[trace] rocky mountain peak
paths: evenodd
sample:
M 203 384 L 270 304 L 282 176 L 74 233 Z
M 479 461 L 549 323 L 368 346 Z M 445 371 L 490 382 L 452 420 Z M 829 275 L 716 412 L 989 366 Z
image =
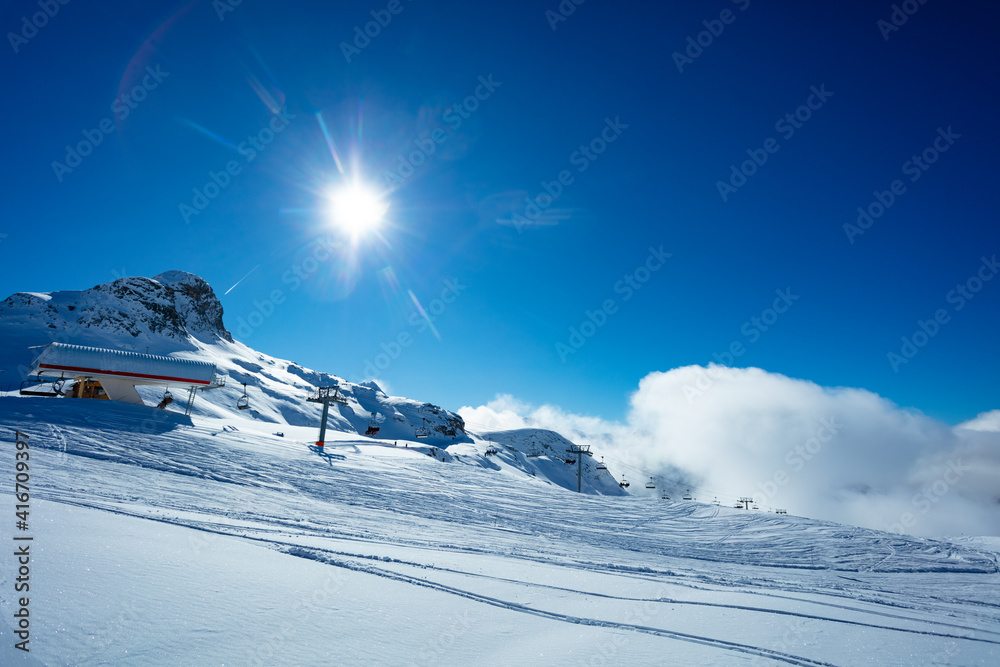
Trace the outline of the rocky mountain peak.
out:
M 223 324 L 223 308 L 210 285 L 199 276 L 181 271 L 168 271 L 153 278 L 126 277 L 82 291 L 63 291 L 48 293 L 17 293 L 0 302 L 0 325 L 28 334 L 32 330 L 50 330 L 52 339 L 68 338 L 65 342 L 96 343 L 119 339 L 117 347 L 126 346 L 130 338 L 136 345 L 154 343 L 157 337 L 183 341 L 191 337 L 208 343 L 219 338 L 232 342 L 232 337 Z M 48 341 L 38 340 L 30 343 L 43 344 Z

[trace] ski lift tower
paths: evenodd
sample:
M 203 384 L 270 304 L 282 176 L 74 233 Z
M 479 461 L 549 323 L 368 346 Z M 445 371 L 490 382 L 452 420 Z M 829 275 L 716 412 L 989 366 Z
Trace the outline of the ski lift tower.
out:
M 574 444 L 565 452 L 576 455 L 576 459 L 578 470 L 578 477 L 577 492 L 581 493 L 582 463 L 582 456 L 592 456 L 589 445 L 581 446 Z
M 327 424 L 329 408 L 329 404 L 333 402 L 346 405 L 348 400 L 339 395 L 339 386 L 335 385 L 328 387 L 319 387 L 315 395 L 307 397 L 307 401 L 311 402 L 322 403 L 323 407 L 319 436 L 316 442 L 316 447 L 322 449 L 325 442 L 325 433 Z

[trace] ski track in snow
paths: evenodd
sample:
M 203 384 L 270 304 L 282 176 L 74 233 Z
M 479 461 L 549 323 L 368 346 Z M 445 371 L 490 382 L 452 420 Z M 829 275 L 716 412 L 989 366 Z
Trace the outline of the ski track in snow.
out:
M 780 615 L 894 631 L 963 640 L 976 641 L 1000 645 L 1000 631 L 992 631 L 939 621 L 935 621 L 847 606 L 749 590 L 739 592 L 838 608 L 850 611 L 919 623 L 930 624 L 993 635 L 997 640 L 935 632 L 923 631 L 769 608 L 664 598 L 641 598 L 618 596 L 487 575 L 392 558 L 391 563 L 472 577 L 485 578 L 501 582 L 586 596 L 633 602 L 661 603 L 713 607 Z M 329 564 L 392 578 L 403 577 L 374 567 L 364 567 L 344 561 L 332 560 L 330 555 L 352 559 L 383 561 L 384 557 L 363 555 L 328 549 L 304 548 L 297 544 L 247 535 L 247 528 L 239 529 L 224 525 L 156 517 L 123 510 L 112 505 L 82 502 L 58 498 L 54 495 L 45 495 L 46 499 L 71 505 L 106 511 L 117 514 L 167 523 L 173 525 L 261 543 L 282 553 L 317 560 Z M 437 586 L 436 582 L 412 577 L 402 578 L 417 585 Z M 286 530 L 273 529 L 269 530 L 253 527 L 252 532 L 286 533 Z M 443 587 L 452 592 L 478 598 L 474 593 Z M 552 563 L 561 567 L 580 567 L 576 564 Z M 379 542 L 375 540 L 356 540 L 368 542 Z M 507 556 L 515 558 L 525 558 L 522 556 Z
M 537 609 L 441 584 L 426 579 L 408 576 L 378 568 L 334 559 L 319 555 L 315 551 L 295 547 L 284 551 L 292 555 L 319 561 L 328 564 L 441 591 L 512 611 L 530 614 L 564 622 L 625 630 L 646 633 L 658 636 L 769 658 L 790 664 L 809 666 L 816 665 L 831 666 L 831 663 L 812 660 L 763 648 L 739 644 L 712 638 L 671 631 L 663 629 L 574 616 Z
M 714 627 L 713 634 L 612 619 L 620 605 L 651 605 L 820 622 L 822 627 L 869 632 L 959 644 L 977 655 L 996 655 L 1000 640 L 1000 612 L 996 553 L 791 517 L 747 513 L 693 503 L 579 496 L 525 473 L 509 451 L 487 459 L 467 450 L 443 463 L 426 455 L 426 446 L 411 441 L 408 449 L 335 433 L 322 457 L 310 449 L 305 431 L 286 426 L 286 438 L 272 437 L 257 425 L 205 418 L 190 422 L 175 413 L 163 414 L 153 434 L 129 428 L 129 407 L 105 406 L 86 411 L 66 400 L 0 399 L 4 424 L 32 434 L 33 497 L 232 538 L 288 555 L 462 598 L 517 614 L 528 614 L 564 623 L 636 633 L 794 665 L 833 665 L 826 657 L 786 650 L 774 634 L 753 643 L 738 640 L 737 629 Z M 523 579 L 469 568 L 436 564 L 441 558 L 525 565 Z M 691 597 L 631 595 L 617 589 L 650 585 L 688 591 Z M 567 613 L 558 606 L 586 609 L 601 601 L 611 605 L 600 614 Z M 533 590 L 546 600 L 534 607 L 518 599 Z M 577 585 L 549 583 L 557 570 Z M 547 568 L 546 580 L 530 580 L 537 567 Z

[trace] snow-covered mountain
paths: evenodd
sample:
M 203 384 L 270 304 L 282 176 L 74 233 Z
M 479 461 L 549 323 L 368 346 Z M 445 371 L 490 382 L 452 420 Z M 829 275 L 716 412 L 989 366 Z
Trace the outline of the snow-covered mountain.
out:
M 152 278 L 126 277 L 85 290 L 44 293 L 16 293 L 0 303 L 0 390 L 15 390 L 42 346 L 54 341 L 212 362 L 226 379 L 226 386 L 197 393 L 192 415 L 243 420 L 249 418 L 274 425 L 276 432 L 285 426 L 319 426 L 321 405 L 306 400 L 318 387 L 336 385 L 347 404 L 331 404 L 327 429 L 356 435 L 365 433 L 373 418 L 379 426 L 378 439 L 382 442 L 413 442 L 418 428 L 427 428 L 430 435 L 419 442 L 442 450 L 465 443 L 464 453 L 483 452 L 491 446 L 489 438 L 515 455 L 524 472 L 550 480 L 566 488 L 576 489 L 576 466 L 566 464 L 569 441 L 550 431 L 531 429 L 521 432 L 471 434 L 460 415 L 428 402 L 389 396 L 374 382 L 353 383 L 335 375 L 305 368 L 295 363 L 269 356 L 233 339 L 223 322 L 223 308 L 210 285 L 197 275 L 181 271 L 167 271 Z M 606 471 L 597 470 L 593 461 L 585 456 L 582 488 L 587 492 L 615 495 L 624 493 Z M 136 388 L 148 406 L 157 404 L 164 390 L 143 386 Z M 241 412 L 236 406 L 245 382 L 251 408 Z M 177 400 L 170 409 L 183 411 L 183 400 Z
M 46 293 L 24 292 L 15 294 L 0 303 L 0 324 L 4 340 L 12 345 L 4 351 L 21 359 L 31 357 L 30 353 L 14 344 L 22 340 L 36 344 L 54 341 L 104 346 L 142 352 L 146 346 L 159 353 L 191 348 L 190 339 L 211 343 L 218 339 L 234 342 L 223 322 L 223 309 L 211 286 L 199 276 L 180 271 L 168 271 L 151 278 L 127 277 L 84 290 Z
M 468 440 L 461 417 L 432 404 L 388 396 L 374 383 L 355 384 L 331 374 L 316 371 L 267 355 L 234 340 L 223 322 L 223 308 L 210 285 L 198 276 L 180 271 L 168 271 L 151 278 L 129 277 L 81 291 L 13 294 L 0 304 L 0 340 L 4 341 L 0 367 L 10 379 L 22 379 L 39 346 L 54 341 L 215 362 L 219 374 L 227 376 L 226 387 L 200 393 L 194 405 L 194 413 L 214 416 L 237 415 L 236 403 L 246 382 L 253 418 L 276 424 L 304 425 L 318 424 L 321 407 L 304 399 L 318 387 L 337 384 L 348 403 L 331 409 L 329 428 L 364 434 L 375 412 L 382 438 L 411 438 L 416 428 L 426 424 L 436 442 Z M 139 388 L 144 400 L 156 404 L 156 388 Z
M 231 339 L 212 288 L 193 274 L 170 272 L 151 278 L 127 278 L 84 291 L 13 295 L 0 305 L 0 369 L 15 389 L 0 396 L 0 497 L 28 508 L 0 523 L 0 540 L 10 545 L 30 537 L 30 592 L 15 593 L 24 562 L 12 548 L 0 550 L 0 665 L 74 664 L 405 665 L 661 665 L 996 665 L 1000 660 L 1000 570 L 997 539 L 928 540 L 802 518 L 625 493 L 593 457 L 570 453 L 574 443 L 551 431 L 528 429 L 472 433 L 456 414 L 427 403 L 387 395 L 374 383 L 357 384 L 263 354 Z M 41 346 L 54 340 L 213 361 L 229 378 L 226 387 L 200 392 L 192 415 L 152 407 L 157 388 L 142 387 L 147 404 L 19 396 L 15 384 Z M 347 405 L 333 405 L 325 450 L 313 448 L 320 407 L 304 400 L 317 387 L 338 383 Z M 362 436 L 372 411 L 384 417 L 379 439 Z M 253 409 L 234 408 L 245 380 Z M 425 440 L 412 437 L 423 422 L 434 432 Z M 576 490 L 576 456 L 582 470 L 582 496 Z M 30 636 L 30 654 L 14 648 L 26 635 Z M 15 498 L 14 479 L 28 488 Z

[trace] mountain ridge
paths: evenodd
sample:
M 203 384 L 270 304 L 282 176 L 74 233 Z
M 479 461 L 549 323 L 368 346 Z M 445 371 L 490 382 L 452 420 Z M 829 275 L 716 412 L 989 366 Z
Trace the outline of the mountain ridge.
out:
M 272 357 L 232 338 L 224 323 L 222 306 L 208 282 L 192 273 L 172 269 L 152 277 L 125 277 L 84 290 L 15 293 L 0 303 L 0 364 L 1 389 L 10 390 L 27 377 L 29 366 L 41 347 L 56 342 L 108 348 L 216 363 L 217 373 L 226 377 L 225 386 L 198 392 L 191 411 L 193 416 L 267 422 L 279 427 L 319 427 L 321 405 L 305 400 L 320 387 L 336 385 L 344 403 L 332 403 L 328 418 L 328 430 L 361 436 L 377 425 L 377 442 L 416 445 L 420 431 L 419 445 L 436 449 L 444 459 L 475 456 L 476 465 L 495 465 L 481 454 L 494 444 L 504 446 L 514 465 L 526 474 L 542 477 L 565 488 L 576 489 L 576 466 L 567 465 L 566 449 L 572 443 L 559 434 L 541 429 L 477 434 L 469 431 L 461 415 L 429 402 L 388 395 L 373 379 L 356 384 L 334 374 L 310 369 L 291 361 Z M 605 495 L 625 493 L 610 475 L 585 456 L 583 489 Z M 140 386 L 136 388 L 147 407 L 161 402 L 164 387 Z M 246 391 L 250 408 L 241 412 L 236 403 Z M 179 395 L 169 411 L 184 411 L 184 397 Z M 443 451 L 457 445 L 454 456 Z

